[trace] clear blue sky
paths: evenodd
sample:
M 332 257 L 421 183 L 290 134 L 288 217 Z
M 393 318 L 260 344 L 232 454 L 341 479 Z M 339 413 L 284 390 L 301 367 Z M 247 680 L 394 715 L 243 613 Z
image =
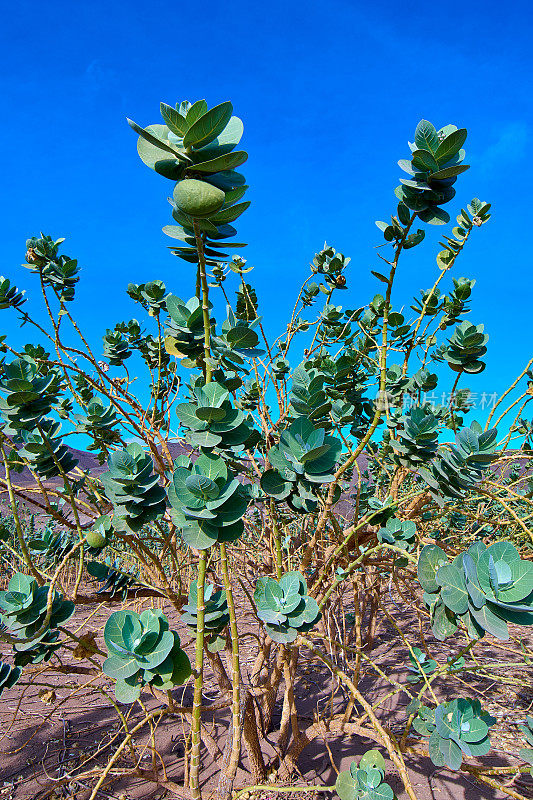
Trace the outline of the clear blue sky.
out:
M 532 352 L 529 321 L 531 302 L 531 212 L 532 82 L 531 40 L 533 13 L 527 2 L 498 3 L 346 2 L 231 2 L 177 3 L 131 0 L 127 3 L 20 0 L 3 11 L 0 82 L 4 122 L 1 127 L 3 255 L 0 271 L 37 298 L 36 279 L 21 268 L 25 238 L 39 231 L 68 238 L 64 251 L 78 258 L 85 271 L 78 292 L 77 315 L 96 343 L 107 325 L 136 315 L 136 308 L 123 291 L 128 283 L 162 278 L 177 295 L 193 294 L 191 267 L 169 255 L 161 227 L 171 221 L 166 197 L 172 185 L 143 166 L 136 154 L 136 137 L 124 122 L 127 115 L 143 125 L 159 121 L 158 102 L 205 98 L 211 106 L 229 98 L 246 125 L 243 145 L 251 155 L 245 167 L 252 207 L 239 221 L 239 237 L 250 243 L 246 251 L 269 331 L 277 331 L 314 254 L 326 241 L 353 258 L 345 304 L 353 308 L 366 302 L 381 286 L 368 273 L 376 264 L 373 247 L 381 241 L 373 220 L 386 218 L 395 208 L 393 190 L 401 173 L 395 162 L 408 154 L 407 143 L 419 118 L 468 127 L 468 172 L 459 178 L 453 213 L 474 196 L 493 202 L 493 220 L 478 233 L 454 274 L 477 278 L 471 321 L 485 323 L 490 337 L 487 372 L 466 384 L 479 391 L 501 391 Z M 434 282 L 436 250 L 427 245 L 422 255 L 404 261 L 395 298 L 397 307 Z M 3 331 L 13 331 L 12 316 L 2 315 Z

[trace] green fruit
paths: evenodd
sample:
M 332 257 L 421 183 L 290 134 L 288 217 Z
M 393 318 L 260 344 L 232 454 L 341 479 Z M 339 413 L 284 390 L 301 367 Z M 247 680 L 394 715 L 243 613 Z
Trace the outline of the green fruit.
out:
M 216 187 L 202 181 L 194 179 L 185 179 L 177 183 L 174 192 L 174 199 L 179 209 L 184 213 L 192 217 L 205 218 L 217 212 L 223 206 L 225 199 L 225 193 Z
M 104 535 L 98 531 L 89 531 L 85 536 L 85 540 L 90 547 L 96 548 L 100 548 L 104 547 L 106 543 L 106 539 Z

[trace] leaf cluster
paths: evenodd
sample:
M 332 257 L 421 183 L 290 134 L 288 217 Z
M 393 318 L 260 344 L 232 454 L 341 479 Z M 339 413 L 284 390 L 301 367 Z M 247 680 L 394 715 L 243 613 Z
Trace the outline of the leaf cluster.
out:
M 489 728 L 497 722 L 495 718 L 483 712 L 479 701 L 461 698 L 438 705 L 434 710 L 421 705 L 413 722 L 413 728 L 423 736 L 429 736 L 429 755 L 433 763 L 439 767 L 445 765 L 456 771 L 460 768 L 463 756 L 479 756 L 488 754 L 491 746 L 489 735 Z
M 407 677 L 408 683 L 416 683 L 421 681 L 423 677 L 431 675 L 438 667 L 438 663 L 418 647 L 413 647 L 411 652 L 408 655 L 410 663 L 407 668 L 412 674 Z
M 455 445 L 449 445 L 441 447 L 432 462 L 425 467 L 419 468 L 419 474 L 429 486 L 430 493 L 439 506 L 443 506 L 446 501 L 459 499 L 463 498 L 465 490 L 469 489 L 479 482 L 490 465 L 497 457 L 496 449 L 497 429 L 491 429 L 484 432 L 478 422 L 473 421 L 469 428 L 464 428 L 457 433 Z
M 89 561 L 86 566 L 88 574 L 102 584 L 95 594 L 109 593 L 110 599 L 118 595 L 124 601 L 128 594 L 128 590 L 137 584 L 136 576 L 130 572 L 126 572 L 121 569 L 118 561 L 111 563 L 111 558 L 106 558 L 105 562 L 93 561 Z
M 209 652 L 217 652 L 225 647 L 226 640 L 222 633 L 229 623 L 229 612 L 225 592 L 221 590 L 215 592 L 213 584 L 207 582 L 204 587 L 204 603 L 205 607 L 204 618 L 204 638 Z M 187 625 L 192 635 L 196 638 L 198 627 L 198 612 L 197 605 L 198 587 L 196 579 L 190 583 L 187 603 L 183 608 L 184 612 L 181 617 L 181 621 Z
M 400 180 L 401 185 L 396 189 L 396 196 L 409 209 L 416 212 L 420 220 L 429 224 L 440 225 L 448 223 L 450 216 L 441 206 L 451 200 L 456 195 L 452 185 L 457 181 L 457 176 L 469 168 L 464 162 L 465 152 L 462 148 L 467 138 L 467 129 L 459 129 L 454 125 L 447 125 L 438 131 L 428 120 L 420 120 L 415 131 L 414 143 L 409 143 L 412 155 L 410 160 L 399 160 L 399 165 L 409 176 Z
M 137 532 L 146 524 L 162 516 L 166 506 L 165 490 L 159 485 L 159 477 L 154 474 L 152 459 L 137 442 L 132 442 L 125 449 L 111 453 L 108 462 L 109 470 L 100 476 L 106 495 L 114 507 L 115 526 L 121 525 L 127 530 Z
M 279 581 L 269 577 L 258 578 L 254 595 L 259 619 L 265 623 L 265 630 L 273 641 L 286 644 L 294 641 L 299 633 L 304 633 L 310 631 L 322 616 L 315 599 L 307 595 L 307 582 L 300 572 L 294 571 L 283 574 Z
M 73 545 L 73 540 L 70 532 L 58 529 L 56 529 L 53 523 L 49 522 L 36 536 L 29 538 L 27 543 L 30 550 L 35 553 L 38 554 L 51 563 L 55 563 L 61 560 L 71 549 Z
M 241 201 L 247 189 L 243 175 L 234 169 L 247 161 L 247 152 L 234 150 L 242 138 L 243 126 L 240 119 L 232 115 L 232 104 L 226 101 L 210 109 L 204 99 L 192 104 L 186 101 L 173 107 L 162 102 L 161 111 L 165 124 L 157 124 L 142 128 L 130 120 L 129 124 L 139 136 L 137 148 L 143 162 L 161 175 L 176 182 L 171 202 L 173 218 L 179 225 L 164 227 L 164 233 L 184 243 L 172 248 L 173 253 L 190 263 L 198 263 L 198 254 L 195 227 L 202 231 L 202 250 L 208 265 L 212 267 L 229 256 L 222 248 L 245 246 L 241 243 L 224 241 L 237 234 L 232 224 L 249 206 L 249 201 Z
M 57 401 L 60 389 L 60 377 L 56 369 L 47 369 L 46 375 L 42 375 L 35 360 L 29 356 L 24 356 L 3 365 L 0 389 L 3 395 L 0 399 L 0 413 L 2 418 L 7 424 L 4 430 L 9 435 L 13 435 L 22 430 L 33 431 L 38 423 L 51 411 L 52 407 Z
M 57 627 L 70 619 L 75 610 L 73 601 L 63 599 L 63 595 L 54 589 L 52 597 L 51 617 L 43 630 L 47 616 L 47 604 L 50 585 L 39 586 L 35 578 L 17 572 L 10 580 L 6 591 L 0 591 L 0 606 L 3 610 L 0 619 L 17 637 L 23 641 L 15 645 L 16 651 L 21 654 L 36 647 L 43 660 L 46 655 L 50 656 L 47 646 L 55 641 L 58 634 Z
M 140 614 L 130 611 L 118 611 L 111 614 L 104 628 L 104 640 L 110 656 L 103 663 L 103 673 L 116 680 L 115 695 L 119 702 L 130 703 L 139 698 L 142 686 L 149 685 L 163 690 L 170 689 L 185 682 L 192 672 L 187 654 L 180 648 L 180 638 L 176 632 L 169 630 L 169 623 L 164 613 L 158 609 L 147 609 Z
M 410 520 L 401 520 L 395 517 L 387 519 L 385 526 L 378 530 L 378 537 L 379 541 L 394 545 L 406 551 L 411 552 L 416 544 L 417 536 L 416 526 L 414 522 Z
M 19 449 L 18 455 L 26 459 L 29 465 L 38 476 L 44 479 L 49 479 L 69 472 L 77 465 L 78 460 L 64 443 L 60 436 L 61 422 L 48 417 L 40 421 L 37 431 L 21 430 L 18 437 L 23 443 L 23 447 Z
M 395 461 L 399 464 L 410 469 L 416 469 L 432 460 L 437 452 L 439 429 L 439 421 L 432 411 L 418 405 L 408 410 L 399 420 L 400 425 L 395 432 L 395 438 L 390 441 L 395 453 Z
M 176 524 L 181 530 L 185 544 L 198 549 L 206 549 L 217 542 L 235 541 L 243 532 L 244 526 L 242 519 L 248 506 L 248 494 L 227 466 L 224 458 L 208 451 L 202 451 L 193 464 L 187 456 L 179 456 L 175 461 L 175 469 L 167 491 L 171 514 Z
M 272 467 L 261 475 L 261 489 L 277 502 L 285 501 L 295 511 L 303 513 L 315 510 L 317 506 L 316 492 L 319 486 L 332 482 L 334 478 L 335 467 L 341 454 L 342 444 L 338 438 L 326 434 L 324 428 L 318 428 L 309 420 L 299 417 L 282 432 L 279 443 L 268 450 L 268 459 Z
M 496 542 L 488 547 L 481 541 L 477 541 L 464 552 L 459 554 L 450 563 L 441 548 L 436 545 L 427 545 L 421 551 L 418 563 L 418 577 L 424 592 L 424 600 L 431 612 L 431 626 L 436 637 L 441 640 L 456 632 L 459 622 L 463 622 L 471 639 L 483 638 L 485 631 L 504 641 L 509 638 L 507 622 L 522 625 L 533 625 L 533 562 L 521 559 L 516 548 L 509 542 Z
M 456 327 L 450 339 L 444 358 L 454 372 L 479 373 L 485 369 L 485 364 L 481 359 L 487 352 L 486 344 L 489 337 L 484 332 L 484 324 L 474 325 L 465 321 Z
M 380 752 L 376 749 L 372 749 L 363 754 L 358 763 L 352 762 L 348 770 L 339 773 L 335 784 L 335 788 L 340 800 L 393 800 L 395 796 L 391 787 L 384 781 L 385 773 L 385 762 Z
M 26 302 L 26 298 L 24 297 L 25 291 L 21 291 L 15 286 L 11 284 L 10 280 L 0 275 L 0 310 L 11 308 L 19 309 Z
M 79 270 L 77 259 L 73 259 L 65 255 L 58 255 L 59 247 L 64 239 L 54 240 L 50 237 L 41 233 L 41 237 L 32 237 L 26 241 L 26 267 L 31 271 L 39 274 L 43 284 L 52 288 L 61 302 L 70 302 L 74 300 L 76 284 L 79 280 Z
M 216 447 L 224 449 L 237 449 L 248 448 L 257 441 L 251 420 L 242 410 L 233 407 L 228 389 L 223 385 L 215 381 L 206 384 L 201 378 L 192 388 L 192 401 L 188 403 L 181 403 L 176 408 L 176 414 L 182 426 L 187 430 L 187 442 L 193 446 L 209 449 Z

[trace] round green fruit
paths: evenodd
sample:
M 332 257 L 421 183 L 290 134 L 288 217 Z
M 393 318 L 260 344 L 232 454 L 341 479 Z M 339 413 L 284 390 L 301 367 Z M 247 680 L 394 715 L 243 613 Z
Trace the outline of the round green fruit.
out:
M 179 209 L 184 213 L 192 217 L 205 218 L 217 212 L 223 206 L 225 199 L 225 193 L 221 190 L 203 181 L 195 179 L 185 179 L 178 182 L 174 191 L 174 199 Z
M 104 547 L 106 543 L 106 539 L 104 535 L 98 531 L 92 531 L 86 532 L 85 539 L 89 546 L 95 548 L 100 548 Z

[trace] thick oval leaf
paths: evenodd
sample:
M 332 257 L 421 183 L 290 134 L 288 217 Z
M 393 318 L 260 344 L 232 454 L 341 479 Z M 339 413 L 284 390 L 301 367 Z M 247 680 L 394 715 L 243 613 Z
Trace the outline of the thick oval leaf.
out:
M 467 136 L 467 130 L 463 128 L 452 132 L 444 140 L 440 142 L 437 148 L 434 152 L 435 157 L 439 164 L 444 164 L 450 160 L 459 152 L 466 140 Z
M 459 727 L 459 713 L 458 709 L 454 703 L 440 704 L 435 710 L 435 722 L 436 728 L 440 736 L 444 738 L 448 738 L 456 735 Z
M 517 563 L 513 562 L 511 565 L 512 583 L 509 588 L 500 588 L 499 597 L 499 601 L 506 603 L 512 603 L 521 601 L 528 597 L 533 591 L 533 563 L 529 561 L 522 561 Z
M 367 751 L 361 758 L 359 763 L 359 767 L 366 770 L 371 767 L 379 769 L 384 773 L 386 769 L 385 761 L 382 755 L 378 750 L 373 748 L 373 749 Z
M 440 750 L 440 739 L 439 735 L 435 729 L 431 735 L 428 744 L 428 751 L 432 762 L 437 766 L 444 766 L 445 761 L 443 755 Z
M 481 609 L 477 609 L 471 604 L 469 608 L 470 613 L 476 622 L 487 632 L 499 639 L 504 641 L 509 639 L 509 632 L 506 622 L 494 614 L 486 604 Z
M 232 152 L 235 146 L 231 144 L 223 145 L 218 144 L 218 139 L 215 139 L 213 142 L 197 150 L 196 149 L 190 152 L 193 163 L 201 163 Z
M 183 158 L 168 142 L 163 140 L 151 133 L 148 129 L 144 129 L 131 120 L 127 119 L 128 123 L 136 133 L 148 142 L 158 148 L 171 154 L 176 158 Z M 182 160 L 188 160 L 187 158 Z
M 429 180 L 442 180 L 454 177 L 464 172 L 470 168 L 469 165 L 458 165 L 444 168 L 434 173 L 430 176 Z
M 203 431 L 192 431 L 187 434 L 187 440 L 192 446 L 199 447 L 212 448 L 221 443 L 222 439 L 220 435 L 215 434 L 208 430 Z
M 232 116 L 224 129 L 217 137 L 217 143 L 221 145 L 237 145 L 241 139 L 244 131 L 244 127 L 242 121 L 239 117 Z
M 162 231 L 169 237 L 183 241 L 187 241 L 191 238 L 189 234 L 180 226 L 167 225 L 162 228 Z
M 188 127 L 186 120 L 176 109 L 171 106 L 161 102 L 160 107 L 161 114 L 167 125 L 171 131 L 181 137 L 183 137 L 187 131 Z
M 506 621 L 516 625 L 529 626 L 533 626 L 533 611 L 529 611 L 530 605 L 527 611 L 525 611 L 523 606 L 515 604 L 509 605 L 505 605 L 499 602 L 488 601 L 487 605 L 490 610 L 495 612 L 497 616 Z
M 372 794 L 368 797 L 372 800 L 394 800 L 394 793 L 392 788 L 386 783 L 382 783 L 377 787 L 372 790 Z
M 255 331 L 251 330 L 245 325 L 237 325 L 237 326 L 229 330 L 226 335 L 227 340 L 232 346 L 247 349 L 256 347 L 259 341 L 258 336 Z
M 171 631 L 167 630 L 163 634 L 153 649 L 142 657 L 142 664 L 144 668 L 153 669 L 163 662 L 167 657 L 172 649 L 174 644 L 174 637 Z
M 225 192 L 225 199 L 224 208 L 228 207 L 235 204 L 239 200 L 243 197 L 248 187 L 247 185 Z
M 436 581 L 441 587 L 441 597 L 446 607 L 456 614 L 464 614 L 468 609 L 468 595 L 463 571 L 459 569 L 452 564 L 446 564 L 438 568 L 436 575 Z
M 357 800 L 360 794 L 358 785 L 348 770 L 339 773 L 335 785 L 335 789 L 340 799 L 341 800 Z
M 114 648 L 114 652 L 124 652 L 125 648 L 125 644 L 122 632 L 126 623 L 132 619 L 139 618 L 135 612 L 121 610 L 112 613 L 106 623 L 104 630 L 104 640 L 108 649 Z M 94 576 L 103 578 L 107 574 L 107 570 L 99 572 Z M 91 562 L 90 566 L 94 569 L 93 565 L 100 562 Z M 90 573 L 94 575 L 96 570 Z M 102 567 L 107 566 L 102 564 Z
M 214 140 L 207 145 L 193 151 L 192 156 L 198 162 L 207 160 L 219 155 L 228 153 L 232 151 L 240 141 L 244 130 L 242 121 L 238 117 L 233 116 L 224 129 Z
M 448 563 L 448 559 L 444 551 L 436 545 L 426 545 L 421 550 L 418 562 L 418 579 L 423 589 L 427 592 L 434 593 L 439 590 L 439 585 L 436 580 L 437 569 L 441 566 Z
M 8 586 L 9 593 L 19 593 L 22 595 L 26 595 L 30 593 L 36 580 L 22 573 L 16 573 L 10 580 Z
M 200 469 L 203 474 L 214 480 L 220 479 L 225 483 L 228 477 L 228 471 L 224 459 L 211 453 L 202 452 L 195 462 L 196 467 Z
M 182 529 L 182 536 L 185 543 L 197 549 L 207 549 L 217 542 L 217 529 L 211 526 L 204 524 L 202 529 L 197 523 L 194 523 L 189 526 Z
M 285 595 L 297 594 L 304 595 L 307 591 L 307 585 L 304 577 L 299 571 L 292 571 L 284 574 L 280 579 L 279 584 Z
M 248 155 L 245 151 L 234 151 L 234 152 L 219 156 L 215 158 L 194 165 L 194 170 L 209 173 L 213 173 L 230 171 L 246 162 Z
M 125 679 L 138 673 L 140 665 L 139 664 L 134 656 L 130 656 L 127 658 L 122 658 L 117 655 L 113 655 L 104 660 L 102 667 L 104 674 L 116 680 L 119 679 Z
M 276 611 L 269 608 L 258 608 L 258 616 L 263 622 L 277 625 L 285 622 L 287 618 L 285 614 L 281 611 Z
M 434 154 L 439 145 L 439 140 L 437 132 L 434 126 L 428 120 L 421 120 L 418 124 L 415 131 L 415 143 L 417 148 L 427 150 L 431 153 Z
M 192 403 L 180 403 L 176 408 L 176 414 L 182 425 L 193 430 L 199 431 L 205 429 L 205 424 L 197 415 L 197 407 Z
M 270 496 L 280 500 L 286 499 L 290 493 L 291 488 L 291 484 L 283 479 L 277 470 L 272 469 L 263 473 L 260 480 L 260 484 L 263 491 Z
M 412 156 L 412 160 L 415 167 L 416 168 L 423 171 L 427 170 L 433 172 L 438 170 L 439 166 L 432 153 L 425 149 L 418 149 L 413 152 Z
M 190 660 L 184 650 L 178 647 L 171 653 L 173 660 L 173 669 L 170 679 L 160 688 L 166 690 L 174 686 L 183 684 L 190 676 L 192 672 Z
M 237 187 L 243 186 L 247 183 L 244 175 L 233 170 L 225 170 L 212 174 L 206 174 L 204 180 L 225 191 L 233 189 Z
M 218 542 L 235 542 L 244 532 L 244 524 L 242 519 L 235 523 L 228 525 L 224 524 L 224 526 L 219 529 L 218 538 Z
M 291 614 L 290 623 L 299 629 L 302 625 L 314 623 L 318 619 L 320 612 L 318 605 L 315 599 L 310 597 L 305 597 L 304 600 L 305 605 L 302 611 L 294 616 L 294 618 Z
M 451 611 L 449 611 L 441 600 L 440 600 L 435 603 L 431 610 L 431 625 L 434 635 L 439 641 L 443 641 L 449 636 L 454 634 L 457 630 L 458 626 Z
M 468 747 L 470 751 L 471 755 L 477 757 L 485 755 L 491 750 L 491 744 L 489 736 L 479 742 L 468 743 Z
M 450 220 L 449 214 L 444 210 L 435 206 L 419 212 L 419 218 L 426 223 L 436 225 L 442 225 L 447 224 Z
M 137 676 L 135 675 L 127 680 L 121 679 L 117 680 L 115 687 L 115 695 L 118 702 L 128 704 L 135 702 L 140 696 L 140 685 L 137 680 Z
M 474 718 L 461 724 L 461 738 L 468 743 L 476 743 L 485 739 L 489 731 L 488 725 L 481 719 L 477 718 Z
M 360 773 L 364 784 L 366 788 L 374 790 L 378 788 L 382 780 L 383 776 L 382 771 L 373 767 L 369 767 L 366 769 L 360 769 Z M 374 796 L 374 791 L 372 791 L 372 796 Z
M 267 624 L 265 626 L 265 631 L 274 642 L 287 644 L 292 643 L 296 638 L 298 634 L 296 630 L 282 625 L 278 626 Z
M 208 105 L 205 99 L 197 101 L 191 105 L 186 113 L 186 121 L 189 129 L 201 116 L 208 112 Z M 181 112 L 181 106 L 180 108 L 180 114 Z
M 451 739 L 440 739 L 439 744 L 439 749 L 446 765 L 453 770 L 457 770 L 460 768 L 462 761 L 462 755 L 460 747 Z
M 131 615 L 129 615 L 125 620 L 121 630 L 122 639 L 127 650 L 133 652 L 137 643 L 140 641 L 143 630 L 139 617 Z
M 283 591 L 276 580 L 271 579 L 266 582 L 264 589 L 264 600 L 268 607 L 275 610 L 278 610 L 283 599 Z
M 491 554 L 494 561 L 504 560 L 510 563 L 520 561 L 520 555 L 517 549 L 511 542 L 505 541 L 501 541 L 493 544 L 486 550 Z
M 225 129 L 231 118 L 233 108 L 231 102 L 225 102 L 216 106 L 203 115 L 189 128 L 184 137 L 183 143 L 185 148 L 192 146 L 201 147 L 211 142 Z

